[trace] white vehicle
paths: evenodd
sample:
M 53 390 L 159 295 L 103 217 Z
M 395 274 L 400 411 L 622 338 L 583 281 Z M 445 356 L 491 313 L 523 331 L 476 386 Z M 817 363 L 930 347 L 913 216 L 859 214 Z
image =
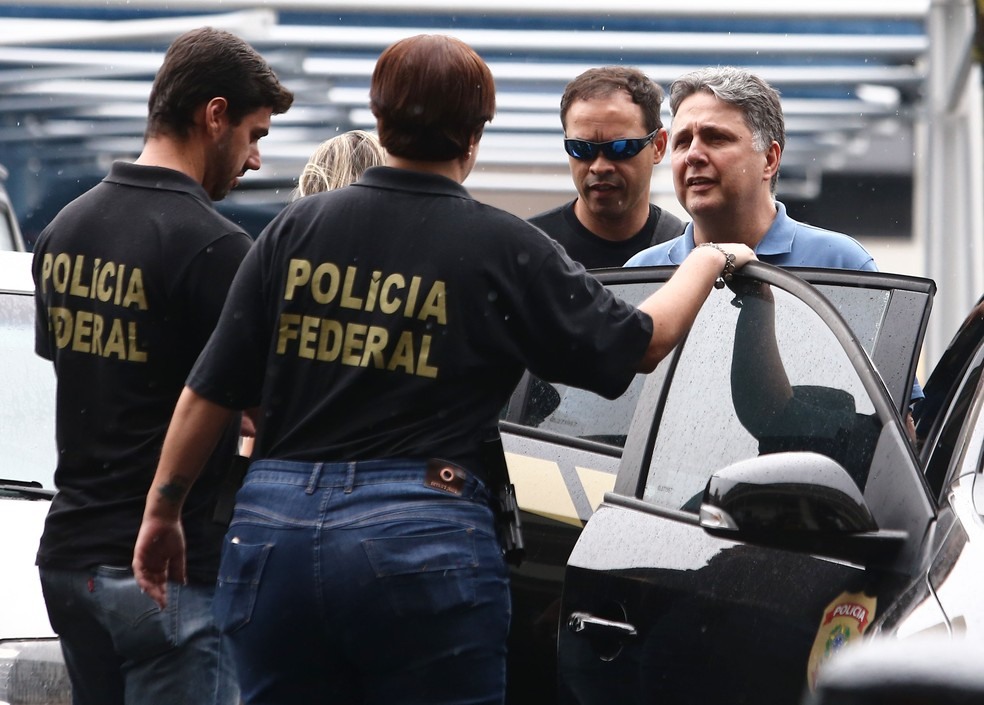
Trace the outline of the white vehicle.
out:
M 0 569 L 4 578 L 0 583 L 0 704 L 65 705 L 71 702 L 70 686 L 59 643 L 50 626 L 45 607 L 35 557 L 54 487 L 53 476 L 56 460 L 54 428 L 55 410 L 55 375 L 51 363 L 34 354 L 34 303 L 30 253 L 0 251 L 0 537 Z

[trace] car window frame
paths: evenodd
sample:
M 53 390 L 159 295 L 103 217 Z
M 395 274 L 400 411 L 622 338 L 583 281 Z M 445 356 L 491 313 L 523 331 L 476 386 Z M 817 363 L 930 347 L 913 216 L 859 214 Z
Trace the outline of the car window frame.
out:
M 785 290 L 811 308 L 831 331 L 844 350 L 872 403 L 882 428 L 878 443 L 894 443 L 892 452 L 906 459 L 908 483 L 896 491 L 906 498 L 906 506 L 919 505 L 914 511 L 926 520 L 935 515 L 936 503 L 930 501 L 930 494 L 915 450 L 908 441 L 901 414 L 881 375 L 841 314 L 821 291 L 803 278 L 802 273 L 783 269 L 759 262 L 752 262 L 742 271 L 743 275 Z M 668 516 L 690 523 L 697 523 L 697 516 L 648 503 L 642 498 L 666 401 L 666 381 L 651 376 L 647 381 L 628 434 L 630 440 L 623 452 L 613 492 L 606 495 L 605 500 Z M 894 289 L 911 285 L 916 291 L 929 296 L 922 318 L 909 333 L 914 339 L 912 358 L 907 367 L 914 371 L 929 313 L 934 286 L 926 280 L 898 275 L 871 275 L 842 271 L 818 272 L 821 282 L 860 286 L 884 286 Z M 665 363 L 670 367 L 664 379 L 672 382 L 682 346 L 675 349 Z M 865 497 L 883 494 L 885 483 L 881 482 L 865 490 Z M 911 523 L 918 527 L 922 519 Z M 883 505 L 888 499 L 878 499 Z

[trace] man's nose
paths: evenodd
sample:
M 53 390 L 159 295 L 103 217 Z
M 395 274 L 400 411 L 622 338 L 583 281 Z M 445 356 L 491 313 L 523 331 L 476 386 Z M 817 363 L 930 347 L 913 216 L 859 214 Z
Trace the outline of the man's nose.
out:
M 606 157 L 600 152 L 591 163 L 590 168 L 592 172 L 609 172 L 614 170 L 613 162 Z
M 260 152 L 258 146 L 255 146 L 250 149 L 249 155 L 244 166 L 244 172 L 250 170 L 259 170 L 261 166 L 261 161 Z
M 702 146 L 698 140 L 694 140 L 690 144 L 686 154 L 685 162 L 689 167 L 706 161 L 706 155 Z

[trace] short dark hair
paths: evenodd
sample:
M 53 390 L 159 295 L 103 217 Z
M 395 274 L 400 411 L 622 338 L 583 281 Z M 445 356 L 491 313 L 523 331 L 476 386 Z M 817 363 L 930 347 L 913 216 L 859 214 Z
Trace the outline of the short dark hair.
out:
M 723 102 L 737 107 L 743 113 L 745 124 L 752 133 L 754 149 L 761 152 L 768 148 L 774 140 L 783 152 L 785 144 L 785 123 L 779 92 L 760 77 L 742 68 L 730 66 L 702 68 L 683 75 L 672 83 L 670 89 L 670 105 L 673 116 L 685 99 L 699 92 L 711 94 Z M 778 170 L 771 179 L 771 191 L 775 192 L 778 176 Z
M 566 132 L 566 116 L 571 105 L 577 100 L 593 100 L 608 97 L 620 91 L 626 92 L 635 104 L 640 106 L 647 132 L 652 132 L 663 127 L 661 116 L 661 107 L 664 94 L 662 87 L 636 68 L 623 66 L 607 66 L 587 70 L 568 83 L 562 96 L 560 114 L 562 124 Z
M 239 124 L 246 115 L 261 108 L 270 107 L 275 115 L 286 112 L 293 102 L 293 94 L 280 83 L 272 69 L 257 51 L 242 39 L 228 32 L 204 26 L 182 34 L 169 47 L 153 84 L 148 103 L 147 138 L 164 132 L 185 138 L 194 122 L 194 113 L 201 105 L 216 97 L 224 97 L 228 102 L 228 114 L 232 124 Z
M 460 157 L 468 151 L 470 141 L 482 132 L 495 113 L 495 87 L 491 71 L 478 54 L 464 42 L 445 35 L 417 35 L 399 41 L 384 50 L 377 62 L 371 78 L 370 107 L 377 120 L 377 131 L 381 144 L 392 156 L 425 161 L 446 161 Z

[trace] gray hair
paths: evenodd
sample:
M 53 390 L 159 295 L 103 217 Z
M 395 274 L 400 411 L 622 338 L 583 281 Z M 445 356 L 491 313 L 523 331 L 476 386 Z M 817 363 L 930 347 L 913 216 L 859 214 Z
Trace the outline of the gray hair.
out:
M 321 143 L 312 155 L 300 174 L 297 187 L 291 200 L 295 200 L 304 196 L 340 188 L 357 180 L 368 167 L 383 165 L 385 158 L 385 150 L 381 147 L 377 138 L 371 133 L 360 130 L 352 130 L 338 135 Z
M 670 86 L 670 113 L 675 116 L 680 105 L 685 99 L 698 92 L 710 93 L 723 102 L 733 105 L 741 110 L 746 124 L 753 136 L 753 148 L 762 152 L 774 141 L 778 143 L 781 153 L 785 145 L 785 125 L 779 92 L 761 78 L 741 68 L 728 66 L 702 68 L 679 77 Z M 771 190 L 775 191 L 779 171 L 772 175 Z

